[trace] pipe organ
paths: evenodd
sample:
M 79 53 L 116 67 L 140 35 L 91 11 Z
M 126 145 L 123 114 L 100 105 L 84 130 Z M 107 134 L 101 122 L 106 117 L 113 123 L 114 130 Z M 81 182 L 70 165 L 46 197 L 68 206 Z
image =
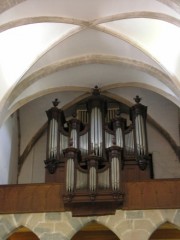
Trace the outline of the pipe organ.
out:
M 46 112 L 48 117 L 47 159 L 45 161 L 46 168 L 50 174 L 55 174 L 57 168 L 63 168 L 64 180 L 64 203 L 68 210 L 77 211 L 79 204 L 86 206 L 86 210 L 89 209 L 89 202 L 99 204 L 99 208 L 103 206 L 106 210 L 110 208 L 109 213 L 113 211 L 122 205 L 124 197 L 123 190 L 123 172 L 127 165 L 132 163 L 139 167 L 140 171 L 145 170 L 149 164 L 149 158 L 147 144 L 146 119 L 147 111 L 147 107 L 140 103 L 140 99 L 137 95 L 135 99 L 136 104 L 130 108 L 126 108 L 126 116 L 131 120 L 131 124 L 127 126 L 127 119 L 121 116 L 122 111 L 121 104 L 100 94 L 100 89 L 96 86 L 93 90 L 91 96 L 76 105 L 76 110 L 71 119 L 66 121 L 64 112 L 57 107 L 59 102 L 56 98 L 53 103 L 53 107 Z M 95 214 L 92 210 L 94 205 L 91 205 L 92 214 Z M 96 214 L 98 213 L 96 206 Z

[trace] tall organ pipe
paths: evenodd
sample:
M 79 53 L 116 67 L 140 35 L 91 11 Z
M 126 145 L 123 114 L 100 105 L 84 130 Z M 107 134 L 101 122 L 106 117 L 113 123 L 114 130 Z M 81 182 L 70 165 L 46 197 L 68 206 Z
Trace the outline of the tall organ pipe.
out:
M 91 166 L 89 172 L 89 187 L 90 191 L 94 192 L 95 190 L 96 192 L 96 168 L 93 166 Z
M 103 140 L 104 140 L 105 136 L 104 126 L 107 108 L 106 104 L 106 100 L 104 98 L 100 97 L 100 92 L 98 87 L 96 85 L 95 88 L 93 90 L 92 95 L 87 103 L 87 107 L 89 122 L 90 129 L 89 136 L 89 154 L 93 154 L 99 157 L 101 157 L 105 156 L 105 144 Z
M 74 170 L 75 172 L 74 165 L 74 160 L 70 158 L 70 159 L 67 160 L 66 176 L 66 191 L 68 192 L 72 192 L 74 189 Z
M 90 120 L 91 126 L 91 141 L 92 149 L 97 156 L 102 156 L 102 144 L 103 140 L 102 131 L 102 114 L 99 108 L 98 107 L 94 107 L 91 112 L 91 116 Z
M 113 157 L 111 163 L 111 178 L 112 186 L 112 190 L 115 191 L 119 190 L 120 174 L 119 163 L 119 159 L 117 157 Z
M 53 174 L 56 170 L 60 161 L 61 156 L 62 156 L 60 152 L 61 147 L 60 146 L 60 138 L 59 129 L 63 127 L 65 122 L 64 112 L 60 109 L 57 108 L 57 107 L 59 103 L 58 99 L 55 99 L 53 102 L 53 107 L 46 111 L 46 112 L 48 119 L 48 128 L 47 141 L 46 156 L 46 160 L 44 160 L 45 165 L 49 172 L 49 173 Z
M 121 186 L 121 168 L 122 152 L 122 148 L 116 145 L 113 145 L 113 146 L 109 148 L 109 156 L 111 160 L 110 164 L 111 174 L 111 183 L 112 191 L 114 191 L 115 192 L 120 190 Z
M 57 107 L 59 103 L 58 99 L 55 99 L 53 102 L 53 107 L 51 108 L 47 111 L 46 112 L 48 119 L 48 139 L 47 144 L 48 142 L 47 149 L 47 159 L 56 159 L 56 161 L 59 157 L 59 143 L 60 141 L 58 132 L 59 126 L 64 124 L 65 123 L 65 119 L 64 114 L 62 110 L 57 108 Z
M 148 151 L 147 146 L 147 140 L 146 125 L 147 111 L 147 107 L 143 105 L 140 103 L 141 99 L 139 96 L 135 96 L 137 97 L 134 99 L 136 103 L 131 109 L 131 119 L 132 119 L 135 131 L 135 144 L 136 152 L 138 156 L 144 156 L 146 155 Z
M 49 154 L 48 152 L 49 158 L 55 158 L 57 157 L 57 153 L 58 139 L 58 124 L 56 120 L 54 119 L 52 119 L 50 123 L 49 134 Z

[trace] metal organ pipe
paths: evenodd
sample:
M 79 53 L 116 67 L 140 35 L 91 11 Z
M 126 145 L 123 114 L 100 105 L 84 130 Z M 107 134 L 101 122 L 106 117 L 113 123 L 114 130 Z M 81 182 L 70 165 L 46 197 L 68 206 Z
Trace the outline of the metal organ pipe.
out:
M 49 158 L 56 158 L 57 154 L 57 146 L 58 130 L 58 124 L 56 120 L 54 119 L 52 119 L 50 123 L 49 138 Z
M 89 175 L 89 187 L 90 191 L 95 191 L 96 189 L 96 169 L 93 165 L 91 168 L 90 166 Z
M 120 175 L 119 160 L 117 157 L 113 157 L 111 163 L 111 178 L 112 188 L 114 191 L 119 190 L 119 185 Z
M 147 107 L 143 105 L 140 103 L 141 99 L 138 95 L 134 99 L 136 103 L 133 107 L 132 105 L 131 111 L 132 121 L 134 122 L 135 132 L 135 142 L 137 155 L 142 156 L 146 155 L 147 154 L 146 129 L 147 108 Z M 140 159 L 142 159 L 141 157 Z
M 147 153 L 146 152 L 146 148 L 145 133 L 145 128 L 143 118 L 144 117 L 140 116 L 140 122 L 141 128 L 142 142 L 142 146 L 143 154 Z
M 105 147 L 108 148 L 112 146 L 113 134 L 111 134 L 107 132 L 105 132 Z
M 86 189 L 88 185 L 87 186 L 88 180 L 88 174 L 80 171 L 77 169 L 76 175 L 77 173 L 76 178 L 76 189 Z
M 136 137 L 137 151 L 140 156 L 140 144 L 141 146 L 140 134 L 139 121 L 139 117 L 138 116 L 140 115 L 136 116 L 135 121 L 135 125 Z
M 71 136 L 70 137 L 72 140 L 72 146 L 75 148 L 77 148 L 77 130 L 76 129 L 72 129 L 71 132 Z
M 116 145 L 122 147 L 123 149 L 123 141 L 122 130 L 119 126 L 116 130 Z
M 102 188 L 103 189 L 108 189 L 110 187 L 109 176 L 109 169 L 108 167 L 105 171 L 98 173 L 98 187 Z
M 66 175 L 66 191 L 71 192 L 74 190 L 74 160 L 70 158 L 70 159 L 67 160 L 67 164 Z
M 60 153 L 61 157 L 63 154 L 63 150 L 67 148 L 68 146 L 68 137 L 64 135 L 61 133 L 60 134 Z
M 102 156 L 102 114 L 99 108 L 95 107 L 94 107 L 91 112 L 91 120 L 90 118 L 91 124 L 91 139 L 92 149 L 97 156 Z
M 88 154 L 88 132 L 84 134 L 85 135 L 80 136 L 80 144 L 79 142 L 81 152 L 83 156 Z
M 136 135 L 137 151 L 139 155 L 144 155 L 146 151 L 146 146 L 145 133 L 144 124 L 143 117 L 141 115 L 137 115 L 135 119 L 135 123 Z

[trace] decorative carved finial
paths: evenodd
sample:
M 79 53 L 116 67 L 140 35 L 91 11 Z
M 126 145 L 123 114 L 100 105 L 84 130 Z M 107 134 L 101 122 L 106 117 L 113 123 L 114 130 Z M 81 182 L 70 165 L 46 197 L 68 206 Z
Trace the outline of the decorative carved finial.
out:
M 93 90 L 92 94 L 95 96 L 100 95 L 100 91 L 97 85 L 93 88 Z
M 59 102 L 57 98 L 52 102 L 54 107 L 57 107 L 60 102 Z
M 142 98 L 141 98 L 137 95 L 134 99 L 137 104 L 139 104 Z

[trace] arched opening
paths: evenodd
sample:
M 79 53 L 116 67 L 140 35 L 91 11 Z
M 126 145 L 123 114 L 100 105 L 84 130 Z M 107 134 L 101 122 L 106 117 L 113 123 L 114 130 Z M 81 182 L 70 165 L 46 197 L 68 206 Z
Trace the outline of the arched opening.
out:
M 180 229 L 178 229 L 178 227 L 171 223 L 167 222 L 163 224 L 159 227 L 159 228 L 154 231 L 149 240 L 179 240 L 180 238 Z
M 103 240 L 119 240 L 119 239 L 111 230 L 106 227 L 94 221 L 86 225 L 79 231 L 73 236 L 72 240 L 82 240 L 80 239 L 87 240 L 96 240 L 94 239 Z
M 39 240 L 39 238 L 29 229 L 23 226 L 19 228 L 14 231 L 13 232 L 7 239 L 8 240 Z

